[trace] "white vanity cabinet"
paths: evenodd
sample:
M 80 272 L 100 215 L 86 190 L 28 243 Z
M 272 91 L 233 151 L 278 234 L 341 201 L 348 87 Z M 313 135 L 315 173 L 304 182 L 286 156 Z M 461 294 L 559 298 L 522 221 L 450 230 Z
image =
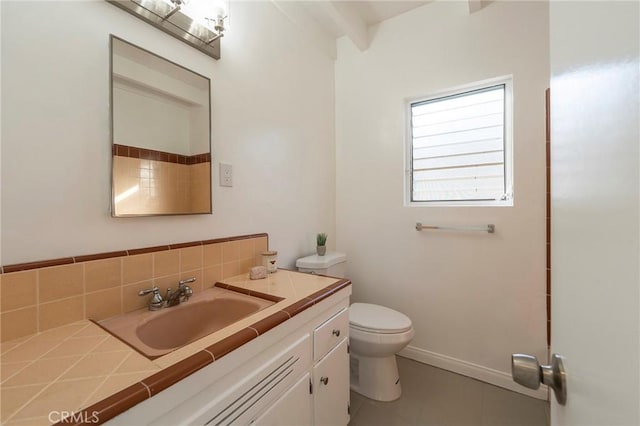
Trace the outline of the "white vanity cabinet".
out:
M 110 425 L 232 425 L 273 426 L 292 425 L 345 426 L 349 421 L 348 303 L 351 289 L 347 287 L 330 296 L 166 389 L 107 422 Z

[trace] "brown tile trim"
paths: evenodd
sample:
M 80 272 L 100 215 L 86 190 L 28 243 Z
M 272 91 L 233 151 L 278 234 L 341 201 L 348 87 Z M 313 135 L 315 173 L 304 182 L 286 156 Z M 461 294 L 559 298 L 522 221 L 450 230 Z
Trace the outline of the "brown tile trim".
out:
M 64 258 L 48 260 L 32 262 L 9 265 L 3 265 L 3 273 L 8 273 L 41 268 L 70 264 L 74 264 L 74 258 L 69 256 L 68 258 Z
M 222 288 L 228 290 L 260 298 L 274 302 L 281 302 L 284 298 L 252 290 L 234 286 L 232 285 L 219 282 L 215 282 L 214 286 Z
M 551 297 L 548 293 L 546 297 L 547 309 L 547 316 L 549 322 L 551 319 Z
M 547 329 L 547 343 L 550 348 L 551 341 L 551 329 L 550 325 L 551 317 L 551 171 L 551 137 L 550 90 L 548 87 L 545 92 L 545 111 L 546 133 L 545 153 L 546 171 L 546 285 Z
M 189 156 L 173 153 L 123 145 L 117 144 L 113 144 L 112 154 L 118 156 L 173 163 L 177 164 L 192 165 L 211 161 L 211 157 L 210 153 L 197 154 Z
M 330 296 L 351 284 L 350 280 L 346 279 L 343 279 L 331 285 L 308 296 L 309 299 L 313 300 L 314 304 Z
M 192 242 L 182 243 L 177 244 L 173 244 L 169 245 L 170 250 L 171 249 L 178 249 L 204 245 L 202 241 L 196 241 Z
M 249 296 L 254 296 L 260 298 L 271 301 L 276 303 L 281 301 L 285 299 L 284 298 L 268 294 L 255 291 L 251 291 Z
M 211 158 L 210 153 L 201 153 L 203 154 L 198 154 L 187 157 L 187 165 L 193 165 L 202 163 L 211 162 Z
M 217 282 L 213 285 L 216 287 L 222 288 L 226 290 L 229 289 L 236 292 L 249 295 L 251 291 L 251 290 L 238 287 L 229 284 L 218 282 Z
M 23 263 L 4 265 L 0 267 L 0 273 L 4 274 L 21 271 L 70 264 L 116 257 L 120 257 L 164 251 L 172 249 L 211 244 L 247 239 L 268 237 L 268 233 L 261 233 L 257 234 L 253 234 L 199 241 L 180 243 L 168 245 L 141 248 L 118 251 L 84 255 L 64 258 Z
M 342 279 L 329 286 L 330 289 L 338 291 L 352 284 L 350 280 L 351 279 Z
M 546 167 L 550 167 L 551 162 L 550 161 L 550 154 L 551 156 L 550 149 L 550 143 L 548 140 L 545 145 Z
M 164 245 L 166 246 L 157 246 L 142 248 L 126 250 L 129 256 L 144 254 L 152 253 L 162 251 L 166 251 L 170 249 L 169 245 Z
M 550 288 L 551 280 L 551 270 L 552 269 L 548 268 L 546 270 L 546 284 L 547 282 L 546 290 L 546 294 L 549 295 L 551 294 L 551 286 Z
M 325 288 L 314 293 L 283 309 L 281 311 L 292 317 L 328 297 L 336 293 L 347 286 L 351 285 L 351 281 L 347 279 L 342 279 L 330 285 Z
M 240 236 L 228 237 L 206 240 L 202 241 L 203 245 L 213 244 L 240 240 L 256 238 L 268 237 L 268 233 L 259 233 L 255 234 L 251 234 Z
M 547 243 L 550 243 L 551 237 L 551 222 L 549 217 L 547 217 L 546 220 L 546 239 Z
M 546 141 L 550 141 L 551 130 L 550 127 L 550 88 L 545 89 L 545 99 L 546 121 Z
M 78 256 L 74 257 L 74 262 L 77 263 L 85 262 L 89 261 L 102 260 L 116 257 L 120 257 L 127 256 L 127 251 L 123 250 L 124 251 L 118 251 L 96 254 L 90 255 L 86 255 Z
M 280 324 L 289 319 L 289 315 L 283 311 L 279 311 L 249 326 L 254 329 L 261 335 Z
M 211 355 L 204 351 L 200 351 L 189 357 L 142 380 L 141 383 L 147 386 L 152 396 L 153 396 L 172 385 L 213 362 Z
M 550 167 L 547 166 L 545 171 L 546 187 L 546 194 L 549 195 L 551 191 L 551 176 Z
M 309 308 L 314 305 L 314 301 L 308 297 L 302 299 L 281 310 L 292 317 Z
M 99 402 L 94 404 L 83 410 L 81 416 L 76 415 L 65 420 L 60 421 L 55 425 L 80 425 L 91 424 L 95 425 L 104 423 L 132 407 L 149 398 L 149 393 L 146 387 L 140 383 L 136 383 Z
M 246 328 L 206 348 L 208 352 L 212 353 L 216 360 L 217 360 L 236 349 L 257 337 L 258 337 L 257 331 L 250 328 Z
M 321 290 L 314 293 L 308 296 L 308 299 L 311 299 L 314 303 L 314 304 L 320 301 L 329 296 L 337 291 L 337 290 L 336 290 L 328 288 Z

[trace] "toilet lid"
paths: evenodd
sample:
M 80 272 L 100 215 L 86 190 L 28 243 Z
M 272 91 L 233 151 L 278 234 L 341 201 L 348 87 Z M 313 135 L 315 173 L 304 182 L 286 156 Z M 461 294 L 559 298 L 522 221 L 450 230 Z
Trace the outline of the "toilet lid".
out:
M 364 331 L 368 331 L 382 333 L 400 333 L 409 330 L 412 326 L 411 320 L 405 315 L 392 309 L 386 307 L 373 304 L 361 303 L 354 303 L 350 306 L 349 313 L 349 321 L 351 327 Z

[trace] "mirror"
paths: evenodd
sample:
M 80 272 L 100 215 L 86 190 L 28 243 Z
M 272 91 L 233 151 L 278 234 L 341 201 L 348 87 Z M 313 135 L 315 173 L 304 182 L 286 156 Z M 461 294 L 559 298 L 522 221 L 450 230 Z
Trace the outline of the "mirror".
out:
M 111 40 L 111 86 L 112 182 L 112 215 L 116 217 L 193 214 L 211 214 L 210 93 L 210 80 L 205 77 L 112 35 Z

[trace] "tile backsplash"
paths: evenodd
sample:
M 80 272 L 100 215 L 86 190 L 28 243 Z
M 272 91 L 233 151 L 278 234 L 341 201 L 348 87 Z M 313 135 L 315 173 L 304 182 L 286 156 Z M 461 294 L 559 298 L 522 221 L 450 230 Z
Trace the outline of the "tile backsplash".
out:
M 176 288 L 179 280 L 195 276 L 196 282 L 191 285 L 195 293 L 207 288 L 221 279 L 240 274 L 261 263 L 260 254 L 268 249 L 268 234 L 255 234 L 243 236 L 155 247 L 21 264 L 4 266 L 0 279 L 0 320 L 1 326 L 0 341 L 8 341 L 84 319 L 99 320 L 145 307 L 149 296 L 139 297 L 137 291 L 157 285 L 164 296 L 168 287 Z
M 152 159 L 134 158 L 123 156 L 113 156 L 113 176 L 114 194 L 130 194 L 118 201 L 115 212 L 119 215 L 161 214 L 185 214 L 211 211 L 210 199 L 211 163 L 191 160 L 187 163 L 167 162 Z M 138 188 L 132 192 L 131 188 Z

